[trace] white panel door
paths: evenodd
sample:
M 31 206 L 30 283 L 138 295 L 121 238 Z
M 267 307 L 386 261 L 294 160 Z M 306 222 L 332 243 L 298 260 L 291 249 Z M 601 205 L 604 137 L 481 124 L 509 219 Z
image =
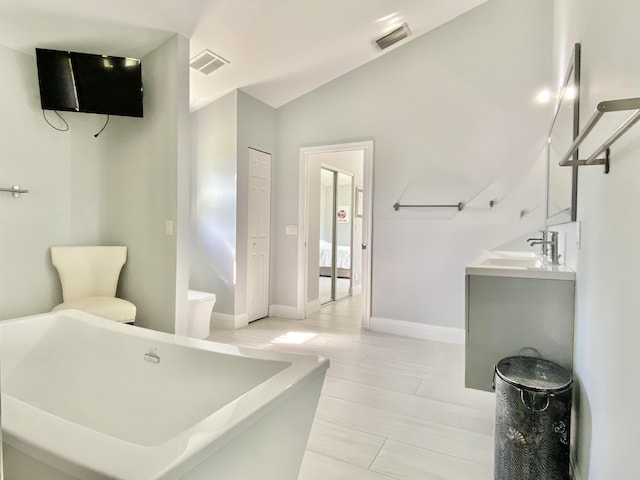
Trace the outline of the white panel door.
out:
M 254 149 L 249 148 L 249 189 L 248 212 L 248 241 L 247 302 L 248 322 L 268 316 L 269 304 L 269 261 L 270 239 L 270 199 L 271 177 L 271 155 Z

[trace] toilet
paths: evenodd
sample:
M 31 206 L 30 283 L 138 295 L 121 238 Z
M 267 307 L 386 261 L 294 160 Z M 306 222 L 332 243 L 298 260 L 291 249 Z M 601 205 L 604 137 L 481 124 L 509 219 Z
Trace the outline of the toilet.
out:
M 202 339 L 207 338 L 210 334 L 210 329 L 211 313 L 216 301 L 216 295 L 212 293 L 192 290 L 188 290 L 188 304 L 187 327 L 187 336 L 194 338 Z

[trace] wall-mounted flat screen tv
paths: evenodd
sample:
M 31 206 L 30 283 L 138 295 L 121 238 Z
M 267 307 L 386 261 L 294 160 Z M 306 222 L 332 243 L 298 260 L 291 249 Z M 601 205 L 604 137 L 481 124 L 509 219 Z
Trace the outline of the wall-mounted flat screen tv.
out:
M 143 117 L 142 73 L 140 60 L 129 58 L 44 49 L 37 48 L 36 57 L 42 110 L 69 111 L 138 117 Z

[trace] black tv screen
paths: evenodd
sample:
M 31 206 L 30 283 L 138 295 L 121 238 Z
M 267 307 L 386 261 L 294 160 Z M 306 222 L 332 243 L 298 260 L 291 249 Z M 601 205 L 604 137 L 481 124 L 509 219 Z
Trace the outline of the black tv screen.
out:
M 42 110 L 57 110 L 139 117 L 143 116 L 141 61 L 137 59 L 45 49 L 36 49 L 36 56 Z

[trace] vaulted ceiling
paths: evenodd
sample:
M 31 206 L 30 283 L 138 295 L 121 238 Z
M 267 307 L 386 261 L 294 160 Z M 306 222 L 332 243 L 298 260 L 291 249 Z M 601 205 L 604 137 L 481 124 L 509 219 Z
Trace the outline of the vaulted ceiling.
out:
M 280 106 L 378 57 L 472 9 L 487 0 L 180 0 L 91 0 L 79 2 L 75 0 L 0 0 L 0 45 L 33 54 L 35 47 L 40 47 L 125 56 L 142 57 L 176 32 L 190 39 L 190 53 L 192 58 L 206 48 L 230 62 L 208 76 L 193 69 L 190 75 L 191 110 L 195 110 L 237 88 L 274 107 Z M 374 40 L 406 22 L 413 33 L 406 39 L 383 51 L 377 48 Z

